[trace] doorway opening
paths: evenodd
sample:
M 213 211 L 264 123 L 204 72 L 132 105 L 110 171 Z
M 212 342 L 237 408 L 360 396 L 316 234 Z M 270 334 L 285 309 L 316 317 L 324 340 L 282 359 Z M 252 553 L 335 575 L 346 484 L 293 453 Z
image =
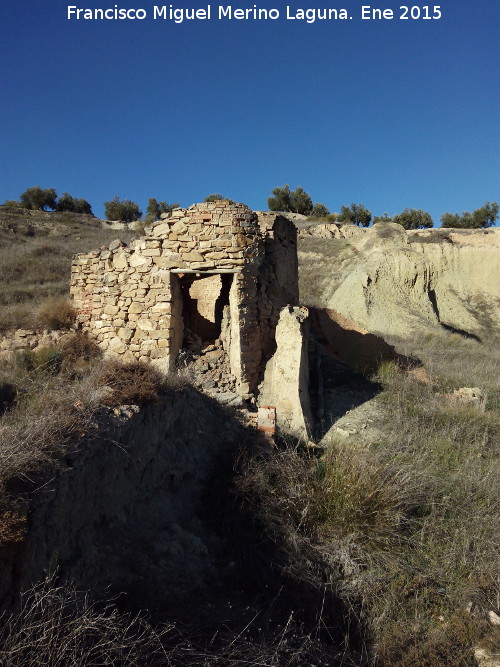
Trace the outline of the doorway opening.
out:
M 211 274 L 207 276 L 201 276 L 194 274 L 185 274 L 180 277 L 180 286 L 182 298 L 182 315 L 184 327 L 200 338 L 203 343 L 212 343 L 221 336 L 224 307 L 229 305 L 229 294 L 233 276 L 229 274 Z

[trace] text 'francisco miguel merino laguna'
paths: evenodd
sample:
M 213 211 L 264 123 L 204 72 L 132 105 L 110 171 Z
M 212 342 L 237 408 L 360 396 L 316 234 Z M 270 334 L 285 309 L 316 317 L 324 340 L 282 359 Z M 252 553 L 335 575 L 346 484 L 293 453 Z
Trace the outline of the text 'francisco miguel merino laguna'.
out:
M 328 20 L 347 19 L 351 18 L 346 9 L 320 8 L 309 8 L 305 9 L 286 6 L 283 17 L 277 8 L 259 8 L 255 5 L 249 8 L 236 8 L 230 5 L 207 6 L 206 8 L 182 8 L 171 5 L 153 6 L 152 20 L 165 20 L 180 24 L 186 20 L 277 20 L 281 18 L 288 20 L 303 20 L 309 23 L 313 23 L 317 20 Z M 106 9 L 92 8 L 79 8 L 75 6 L 67 6 L 67 20 L 144 20 L 148 18 L 148 10 L 141 8 L 132 8 L 126 9 L 115 6 Z

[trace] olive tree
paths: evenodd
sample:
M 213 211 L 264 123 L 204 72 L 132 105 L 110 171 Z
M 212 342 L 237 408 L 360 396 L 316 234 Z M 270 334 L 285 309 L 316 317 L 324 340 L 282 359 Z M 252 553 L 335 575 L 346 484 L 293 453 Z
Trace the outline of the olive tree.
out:
M 373 219 L 373 224 L 382 223 L 380 222 L 384 223 L 392 222 L 393 220 L 388 214 L 386 211 L 382 216 L 375 216 Z
M 132 222 L 138 220 L 142 214 L 137 204 L 128 199 L 121 201 L 117 195 L 112 201 L 104 202 L 105 212 L 106 218 L 109 220 L 115 220 L 123 222 Z
M 433 227 L 433 220 L 429 213 L 424 211 L 421 209 L 411 209 L 407 208 L 401 213 L 394 216 L 392 221 L 404 227 L 404 229 L 416 229 L 429 228 Z
M 306 215 L 311 215 L 313 208 L 313 203 L 309 194 L 299 187 L 295 190 L 290 190 L 288 183 L 283 186 L 275 188 L 272 192 L 272 196 L 268 198 L 268 206 L 270 211 L 283 211 L 296 213 Z
M 43 189 L 39 186 L 36 186 L 29 188 L 20 195 L 20 202 L 23 207 L 33 210 L 44 210 L 47 208 L 55 210 L 57 205 L 56 202 L 57 196 L 55 188 Z
M 323 204 L 319 203 L 315 203 L 313 207 L 310 215 L 314 217 L 325 217 L 330 214 L 330 212 L 328 208 Z
M 346 206 L 341 206 L 341 212 L 339 216 L 339 222 L 350 223 L 365 227 L 369 226 L 372 218 L 371 212 L 362 204 L 358 204 L 352 203 L 350 207 Z
M 149 198 L 147 207 L 146 212 L 146 216 L 149 221 L 153 221 L 160 218 L 161 214 L 170 212 L 174 209 L 179 207 L 179 203 L 168 204 L 165 200 L 158 202 L 156 198 Z
M 72 196 L 67 193 L 63 193 L 63 194 L 58 200 L 56 206 L 56 211 L 67 211 L 92 215 L 92 211 L 91 206 L 87 200 L 81 198 L 79 199 Z
M 441 226 L 451 228 L 474 229 L 487 228 L 494 225 L 498 217 L 500 207 L 497 202 L 486 202 L 483 206 L 472 212 L 468 212 L 464 211 L 460 216 L 459 212 L 454 214 L 447 212 L 441 216 Z

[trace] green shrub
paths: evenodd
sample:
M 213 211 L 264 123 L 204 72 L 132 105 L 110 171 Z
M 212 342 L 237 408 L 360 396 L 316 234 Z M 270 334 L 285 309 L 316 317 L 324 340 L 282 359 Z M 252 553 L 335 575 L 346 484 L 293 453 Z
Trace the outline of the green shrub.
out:
M 57 205 L 56 203 L 57 195 L 55 189 L 52 188 L 48 189 L 43 189 L 39 186 L 35 186 L 27 189 L 26 191 L 21 194 L 20 201 L 22 206 L 28 209 L 37 210 L 44 210 L 47 208 L 55 210 Z
M 342 205 L 341 212 L 338 218 L 338 222 L 350 223 L 365 227 L 369 226 L 372 218 L 371 212 L 362 204 L 358 204 L 352 203 L 350 207 Z
M 91 206 L 85 199 L 79 199 L 72 196 L 67 193 L 63 193 L 62 197 L 57 200 L 56 210 L 62 212 L 71 212 L 92 215 L 92 211 Z
M 113 200 L 104 203 L 106 219 L 111 221 L 132 222 L 137 220 L 141 217 L 142 213 L 136 203 L 128 199 L 121 201 L 118 196 L 115 196 Z
M 51 347 L 47 346 L 34 350 L 27 348 L 21 351 L 16 354 L 16 361 L 19 366 L 28 372 L 34 371 L 47 373 L 55 375 L 61 370 L 63 359 L 63 354 L 61 350 L 55 347 Z
M 2 206 L 8 211 L 11 212 L 15 212 L 19 209 L 22 208 L 22 204 L 18 201 L 14 200 L 6 200 Z
M 218 193 L 213 193 L 204 198 L 204 202 L 205 202 L 228 201 L 231 205 L 235 203 L 233 200 L 223 196 L 222 194 Z

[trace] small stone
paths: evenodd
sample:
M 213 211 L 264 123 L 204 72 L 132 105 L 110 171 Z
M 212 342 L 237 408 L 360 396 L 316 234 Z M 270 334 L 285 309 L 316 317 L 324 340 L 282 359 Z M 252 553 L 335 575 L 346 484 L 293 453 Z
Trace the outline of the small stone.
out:
M 493 611 L 491 609 L 488 613 L 488 617 L 491 624 L 495 626 L 500 626 L 500 616 Z
M 128 312 L 131 313 L 142 313 L 144 309 L 144 304 L 137 302 L 132 302 L 129 308 Z
M 113 337 L 109 342 L 109 349 L 113 352 L 118 354 L 122 354 L 127 351 L 127 347 L 123 341 L 118 337 Z
M 112 261 L 113 263 L 114 268 L 120 270 L 127 268 L 128 268 L 128 261 L 127 256 L 125 253 L 121 252 L 115 254 Z
M 126 245 L 125 243 L 118 239 L 116 239 L 109 244 L 108 249 L 112 251 L 117 249 L 121 247 L 125 247 Z

